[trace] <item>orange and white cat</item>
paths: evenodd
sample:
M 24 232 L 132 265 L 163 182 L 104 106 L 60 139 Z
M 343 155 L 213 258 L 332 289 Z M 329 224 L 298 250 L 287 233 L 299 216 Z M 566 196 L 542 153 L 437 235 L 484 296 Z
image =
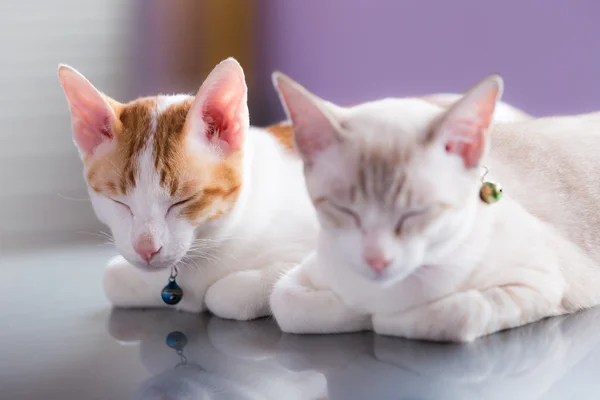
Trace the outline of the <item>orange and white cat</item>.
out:
M 436 341 L 470 341 L 481 336 L 556 315 L 574 312 L 600 303 L 600 175 L 600 113 L 578 116 L 545 118 L 489 127 L 502 91 L 502 80 L 496 75 L 483 80 L 447 110 L 420 99 L 384 99 L 345 109 L 320 99 L 283 74 L 276 74 L 273 79 L 294 127 L 296 145 L 305 162 L 306 183 L 321 224 L 317 250 L 300 265 L 291 270 L 278 281 L 270 298 L 273 314 L 283 331 L 298 333 L 342 332 L 373 329 L 376 333 Z M 479 191 L 486 168 L 490 178 L 504 185 L 504 198 L 492 205 L 481 202 Z
M 162 307 L 161 288 L 167 283 L 170 266 L 180 263 L 178 282 L 185 294 L 176 309 L 197 313 L 207 308 L 218 316 L 243 320 L 269 315 L 268 294 L 272 284 L 285 268 L 298 262 L 314 247 L 317 227 L 314 213 L 302 184 L 302 163 L 292 151 L 290 138 L 249 126 L 246 85 L 242 67 L 233 59 L 227 59 L 214 68 L 195 96 L 183 95 L 146 97 L 122 104 L 101 93 L 77 71 L 63 64 L 59 69 L 59 77 L 71 110 L 74 140 L 84 161 L 85 176 L 94 210 L 101 221 L 110 227 L 120 256 L 110 261 L 104 281 L 106 294 L 113 305 L 121 307 Z
M 231 57 L 217 65 L 207 78 L 195 96 L 181 95 L 145 97 L 123 104 L 101 93 L 77 71 L 63 64 L 59 69 L 59 79 L 68 100 L 71 113 L 74 139 L 82 158 L 91 201 L 98 218 L 110 228 L 120 256 L 110 261 L 104 281 L 105 292 L 113 305 L 121 307 L 164 307 L 160 294 L 167 281 L 170 267 L 180 264 L 178 282 L 185 293 L 176 309 L 197 313 L 207 308 L 220 317 L 244 320 L 269 315 L 268 296 L 275 281 L 285 270 L 301 261 L 316 245 L 318 226 L 315 213 L 305 189 L 301 159 L 294 153 L 291 129 L 284 124 L 264 129 L 250 127 L 247 103 L 247 89 L 242 67 Z M 508 106 L 506 119 L 529 117 Z M 446 103 L 453 100 L 444 96 L 438 100 Z

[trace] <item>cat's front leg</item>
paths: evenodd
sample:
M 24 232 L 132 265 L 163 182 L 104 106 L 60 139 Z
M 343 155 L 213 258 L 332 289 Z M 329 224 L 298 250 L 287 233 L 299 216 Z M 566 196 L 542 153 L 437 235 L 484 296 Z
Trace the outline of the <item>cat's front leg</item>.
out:
M 103 284 L 106 296 L 114 307 L 125 308 L 142 308 L 173 307 L 164 303 L 161 296 L 162 289 L 168 282 L 169 270 L 165 270 L 153 272 L 142 271 L 129 263 L 121 256 L 116 256 L 110 260 L 105 272 Z M 180 285 L 184 291 L 184 298 L 175 308 L 179 310 L 194 313 L 203 311 L 203 303 L 204 291 L 198 292 L 197 288 L 193 288 L 193 280 L 185 280 Z
M 393 315 L 377 314 L 373 316 L 373 328 L 376 333 L 415 339 L 449 342 L 470 342 L 482 336 L 502 330 L 516 327 L 548 317 L 560 314 L 560 300 L 562 295 L 558 289 L 547 287 L 542 290 L 524 285 L 508 285 L 493 287 L 482 291 L 472 290 L 453 294 L 441 299 L 415 308 L 403 313 Z
M 358 313 L 350 309 L 333 291 L 317 289 L 312 285 L 306 273 L 306 269 L 311 263 L 317 263 L 315 256 L 311 256 L 302 264 L 287 272 L 276 284 L 270 298 L 270 303 L 273 315 L 282 330 L 287 333 L 334 333 L 362 331 L 371 329 L 371 320 L 370 316 Z
M 106 269 L 103 282 L 105 293 L 108 299 L 113 306 L 123 308 L 158 307 L 166 305 L 162 301 L 160 295 L 160 282 L 165 282 L 169 274 L 158 272 L 150 276 L 149 272 L 144 277 L 144 272 L 129 263 L 121 256 L 116 256 L 110 260 Z
M 289 264 L 276 263 L 263 269 L 253 269 L 234 272 L 218 280 L 208 288 L 204 299 L 207 309 L 215 315 L 221 318 L 245 321 L 267 316 L 271 314 L 268 302 L 269 295 L 275 282 L 284 270 L 288 268 Z

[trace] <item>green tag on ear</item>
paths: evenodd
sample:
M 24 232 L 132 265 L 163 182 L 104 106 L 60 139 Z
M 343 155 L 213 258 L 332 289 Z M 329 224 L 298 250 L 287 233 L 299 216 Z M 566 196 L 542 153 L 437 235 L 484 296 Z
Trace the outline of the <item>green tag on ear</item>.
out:
M 487 204 L 492 204 L 498 201 L 502 198 L 503 191 L 500 185 L 495 183 L 486 181 L 482 183 L 480 190 L 480 196 L 481 200 Z

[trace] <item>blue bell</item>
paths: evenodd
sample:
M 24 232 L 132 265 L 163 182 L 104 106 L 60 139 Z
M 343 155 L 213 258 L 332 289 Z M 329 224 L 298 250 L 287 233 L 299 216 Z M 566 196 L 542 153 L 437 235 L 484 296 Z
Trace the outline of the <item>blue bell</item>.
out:
M 163 289 L 161 293 L 162 300 L 169 305 L 174 305 L 178 304 L 181 300 L 183 296 L 183 291 L 176 282 L 175 278 L 176 277 L 172 275 L 169 279 L 168 283 Z
M 185 334 L 179 331 L 174 331 L 170 333 L 169 333 L 166 339 L 166 342 L 167 346 L 173 349 L 178 350 L 182 350 L 187 344 L 187 338 Z

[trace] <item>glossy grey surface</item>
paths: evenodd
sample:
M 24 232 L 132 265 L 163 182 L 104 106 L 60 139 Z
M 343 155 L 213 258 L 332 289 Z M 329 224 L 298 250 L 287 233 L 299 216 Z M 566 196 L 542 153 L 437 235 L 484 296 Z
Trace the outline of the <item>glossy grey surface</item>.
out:
M 271 320 L 243 323 L 172 312 L 168 310 L 111 310 L 102 293 L 101 278 L 105 263 L 112 251 L 104 247 L 80 245 L 25 254 L 6 255 L 0 259 L 0 270 L 4 274 L 0 287 L 4 299 L 0 304 L 0 399 L 111 399 L 173 399 L 328 399 L 332 400 L 381 399 L 594 399 L 600 398 L 600 309 L 546 321 L 488 337 L 466 346 L 430 344 L 364 334 L 319 336 L 282 335 Z M 166 337 L 173 331 L 183 332 L 188 340 L 181 355 L 166 345 Z

